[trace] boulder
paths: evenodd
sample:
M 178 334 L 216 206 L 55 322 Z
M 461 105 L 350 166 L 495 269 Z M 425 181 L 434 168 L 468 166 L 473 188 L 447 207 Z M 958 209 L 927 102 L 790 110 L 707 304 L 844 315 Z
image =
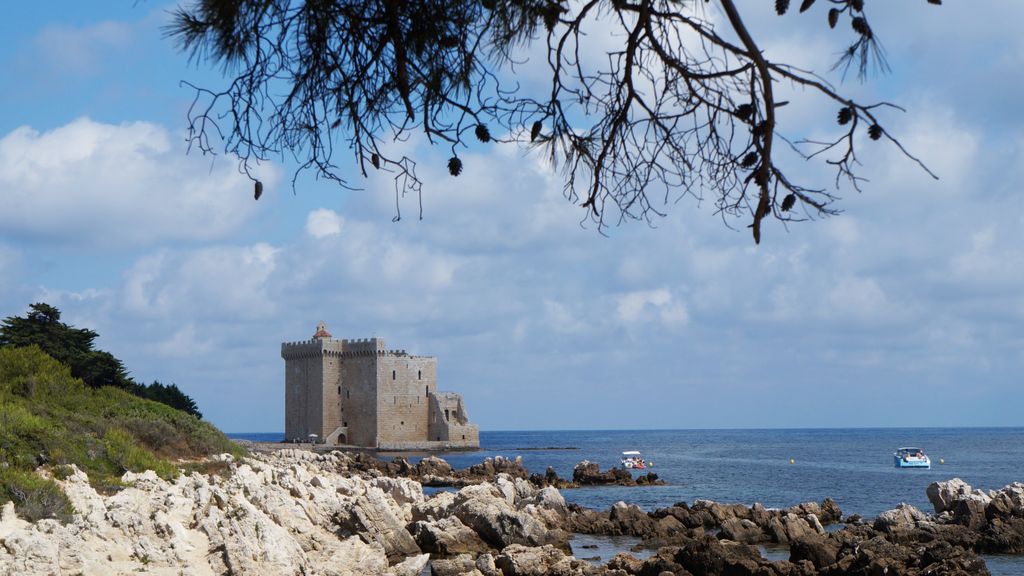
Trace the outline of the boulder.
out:
M 449 463 L 442 459 L 435 456 L 429 456 L 420 460 L 414 468 L 414 473 L 419 476 L 432 476 L 443 477 L 452 475 L 452 469 Z
M 350 532 L 358 534 L 366 541 L 380 544 L 391 562 L 402 561 L 405 557 L 422 554 L 413 538 L 405 528 L 405 523 L 400 515 L 403 511 L 379 488 L 369 486 L 364 495 L 358 498 L 353 505 L 345 526 Z
M 422 489 L 422 485 L 418 482 L 405 478 L 379 477 L 371 480 L 370 485 L 378 488 L 390 497 L 398 506 L 402 508 L 403 518 L 407 521 L 411 519 L 411 511 L 414 506 L 423 503 L 425 498 Z
M 482 572 L 477 569 L 475 560 L 471 554 L 463 554 L 453 558 L 443 559 L 435 559 L 430 562 L 432 576 L 484 576 Z
M 927 497 L 932 504 L 936 514 L 952 510 L 957 501 L 971 493 L 971 486 L 959 478 L 954 478 L 950 480 L 942 482 L 934 482 L 929 485 L 926 490 Z
M 810 561 L 818 571 L 828 566 L 836 563 L 840 547 L 838 542 L 828 537 L 818 536 L 797 539 L 790 543 L 790 562 L 798 563 L 804 560 Z
M 565 555 L 561 550 L 549 545 L 538 547 L 528 547 L 520 545 L 512 545 L 505 548 L 494 560 L 495 566 L 505 576 L 573 576 L 581 572 L 581 563 L 573 557 Z
M 726 539 L 747 544 L 755 544 L 767 540 L 766 536 L 759 526 L 751 520 L 731 518 L 723 522 L 718 536 L 722 539 Z
M 877 517 L 873 524 L 874 529 L 880 531 L 889 533 L 914 529 L 921 523 L 929 521 L 927 516 L 912 505 L 901 503 L 897 508 L 884 512 Z
M 423 554 L 410 557 L 401 562 L 390 567 L 386 572 L 387 576 L 420 576 L 431 559 L 429 554 Z M 371 573 L 363 567 L 359 567 L 351 573 Z
M 435 522 L 416 521 L 411 525 L 410 530 L 417 544 L 422 551 L 442 556 L 454 556 L 466 553 L 480 553 L 489 550 L 488 545 L 481 540 L 477 533 L 466 526 L 457 518 L 453 516 L 440 519 Z
M 502 573 L 497 569 L 494 558 L 490 553 L 485 553 L 478 556 L 475 562 L 476 569 L 485 576 L 502 576 Z
M 798 516 L 795 514 L 789 513 L 781 517 L 781 520 L 785 535 L 787 541 L 792 542 L 801 539 L 815 536 L 820 534 L 819 529 L 824 532 L 819 523 L 816 529 L 807 519 Z
M 727 520 L 732 518 L 745 519 L 751 519 L 751 512 L 746 506 L 739 504 L 724 504 L 708 500 L 701 499 L 694 501 L 691 512 L 696 514 L 707 513 L 711 519 L 709 523 L 706 519 L 703 526 L 708 527 L 719 526 Z
M 561 530 L 548 530 L 544 523 L 523 511 L 515 510 L 498 488 L 491 484 L 481 484 L 463 488 L 456 496 L 452 512 L 464 524 L 475 531 L 489 546 L 500 550 L 512 544 L 535 546 L 550 544 L 567 547 L 568 534 Z
M 986 508 L 991 500 L 986 496 L 971 494 L 956 502 L 953 509 L 953 521 L 958 524 L 965 526 L 972 530 L 979 530 L 987 525 Z
M 618 534 L 623 534 L 646 538 L 656 535 L 656 525 L 655 521 L 637 506 L 620 501 L 612 505 L 609 516 L 609 519 L 612 524 L 617 527 Z
M 432 497 L 426 499 L 422 502 L 413 506 L 411 512 L 412 520 L 416 521 L 421 520 L 435 520 L 450 515 L 450 508 L 454 505 L 457 493 L 446 491 L 435 493 Z
M 756 547 L 743 544 L 722 542 L 713 537 L 706 536 L 700 539 L 696 539 L 677 549 L 674 557 L 674 561 L 693 574 L 700 575 L 737 574 L 735 575 L 756 574 L 762 564 L 772 564 L 761 557 L 760 553 Z

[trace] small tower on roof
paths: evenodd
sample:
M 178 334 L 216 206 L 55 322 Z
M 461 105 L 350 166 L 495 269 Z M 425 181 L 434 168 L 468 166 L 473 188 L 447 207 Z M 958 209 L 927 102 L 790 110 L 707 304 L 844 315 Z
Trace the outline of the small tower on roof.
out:
M 332 335 L 327 331 L 325 322 L 321 320 L 317 325 L 317 329 L 313 337 L 315 339 L 331 339 Z

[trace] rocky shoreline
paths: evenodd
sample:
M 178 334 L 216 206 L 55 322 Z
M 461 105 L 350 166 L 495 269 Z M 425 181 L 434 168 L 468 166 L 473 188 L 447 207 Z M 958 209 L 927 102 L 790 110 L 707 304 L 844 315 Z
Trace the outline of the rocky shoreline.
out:
M 558 489 L 588 482 L 625 481 L 613 471 L 601 472 L 593 463 L 578 464 L 572 480 L 558 478 L 554 471 L 530 475 L 518 460 L 494 458 L 464 470 L 454 470 L 443 460 L 432 456 L 413 465 L 402 459 L 386 462 L 362 453 L 320 453 L 288 449 L 252 455 L 237 461 L 222 455 L 228 471 L 219 477 L 192 473 L 167 482 L 150 472 L 123 476 L 128 487 L 108 497 L 97 493 L 77 468 L 60 483 L 78 512 L 67 525 L 46 519 L 32 524 L 18 518 L 9 502 L 0 512 L 0 573 L 26 575 L 74 574 L 237 575 L 341 575 L 348 574 L 518 576 L 551 574 L 565 576 L 636 576 L 693 575 L 765 576 L 988 575 L 979 553 L 1024 554 L 1024 484 L 1014 484 L 997 491 L 981 492 L 956 479 L 928 487 L 934 515 L 903 504 L 869 522 L 843 516 L 832 500 L 778 509 L 698 500 L 648 512 L 620 501 L 605 512 L 567 504 Z M 600 565 L 573 556 L 572 533 L 634 536 L 655 553 L 643 561 L 624 552 Z M 770 561 L 760 555 L 760 544 L 789 545 L 790 560 Z M 424 485 L 459 488 L 424 496 Z

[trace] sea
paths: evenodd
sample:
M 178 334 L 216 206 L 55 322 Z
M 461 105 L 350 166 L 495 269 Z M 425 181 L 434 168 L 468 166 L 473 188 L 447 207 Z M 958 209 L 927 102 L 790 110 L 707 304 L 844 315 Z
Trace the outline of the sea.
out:
M 521 458 L 529 471 L 543 473 L 549 465 L 562 477 L 571 479 L 573 467 L 583 459 L 599 463 L 602 470 L 619 465 L 622 451 L 638 450 L 667 485 L 644 487 L 591 487 L 561 491 L 567 501 L 603 511 L 619 500 L 638 505 L 648 511 L 698 499 L 750 505 L 758 501 L 767 507 L 787 507 L 806 501 L 836 500 L 845 515 L 857 514 L 868 520 L 905 502 L 929 513 L 933 511 L 925 492 L 931 482 L 959 478 L 976 488 L 993 491 L 1013 482 L 1024 482 L 1024 428 L 855 428 L 843 429 L 642 430 L 542 431 L 480 431 L 481 449 L 437 454 L 459 469 L 492 457 Z M 933 461 L 931 470 L 894 468 L 893 452 L 900 447 L 921 447 Z M 1024 575 L 1024 557 L 985 556 L 993 576 Z M 259 441 L 281 441 L 283 433 L 238 433 L 229 437 Z M 617 544 L 598 542 L 597 554 Z M 423 455 L 407 454 L 412 462 Z

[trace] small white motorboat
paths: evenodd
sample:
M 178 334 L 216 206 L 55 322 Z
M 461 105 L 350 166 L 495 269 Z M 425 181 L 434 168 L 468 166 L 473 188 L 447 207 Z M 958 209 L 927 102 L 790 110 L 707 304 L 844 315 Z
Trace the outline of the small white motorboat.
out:
M 894 465 L 898 468 L 917 468 L 930 469 L 931 463 L 929 458 L 922 449 L 914 447 L 904 447 L 897 450 L 894 454 Z
M 621 461 L 623 467 L 629 469 L 645 469 L 647 466 L 639 451 L 623 451 Z

